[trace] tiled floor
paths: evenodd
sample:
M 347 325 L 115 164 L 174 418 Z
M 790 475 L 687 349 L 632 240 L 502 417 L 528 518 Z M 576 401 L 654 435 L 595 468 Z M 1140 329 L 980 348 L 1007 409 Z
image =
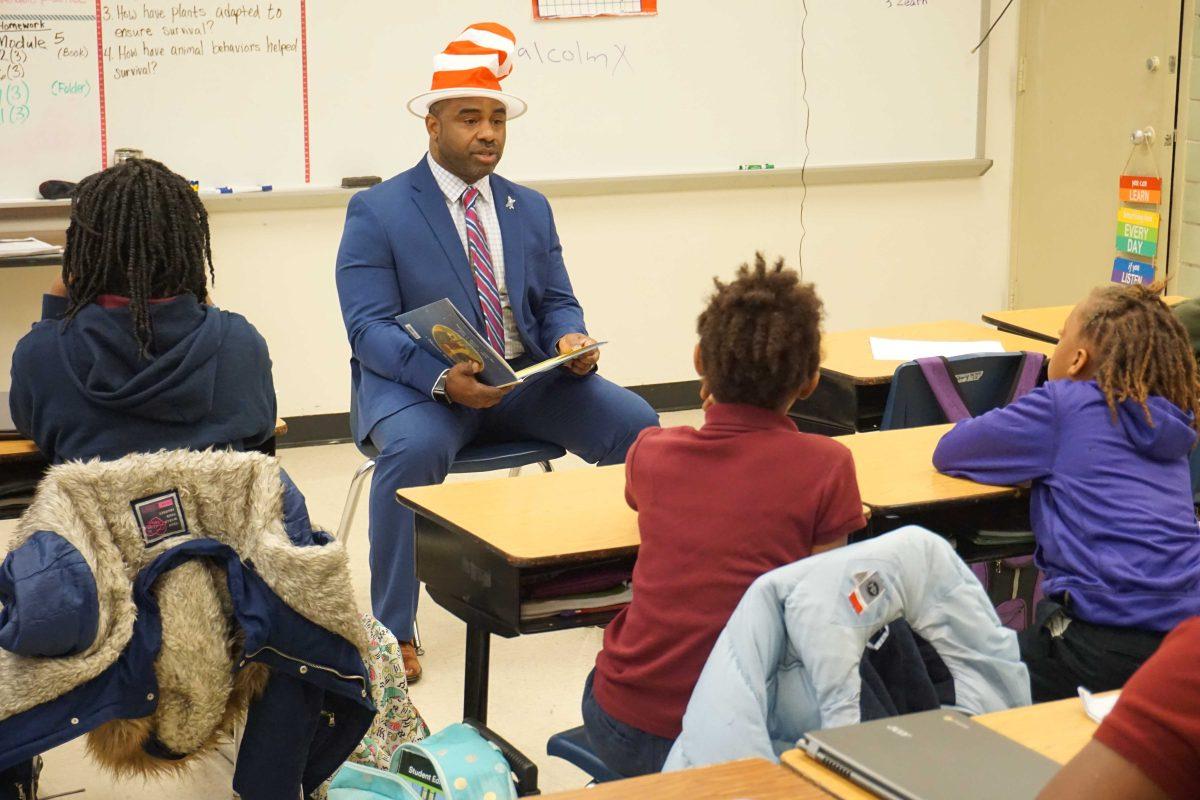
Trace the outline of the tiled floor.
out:
M 602 631 L 593 627 L 511 639 L 492 639 L 489 724 L 539 765 L 542 792 L 581 787 L 586 781 L 584 774 L 564 762 L 546 757 L 544 744 L 552 733 L 580 724 L 579 700 L 581 688 L 601 643 Z M 196 767 L 188 779 L 165 782 L 115 782 L 86 758 L 81 739 L 47 753 L 42 789 L 45 796 L 86 788 L 80 800 L 222 800 L 230 795 L 231 765 L 217 756 Z M 418 615 L 426 651 L 423 678 L 411 688 L 415 702 L 433 731 L 461 719 L 465 625 L 424 596 Z M 331 529 L 338 523 L 350 475 L 363 460 L 351 444 L 284 449 L 280 459 L 306 495 L 313 520 Z M 366 526 L 366 492 L 349 543 L 352 575 L 361 609 L 369 608 Z M 663 425 L 700 424 L 700 411 L 663 414 Z M 556 470 L 587 468 L 580 460 L 569 456 L 555 463 Z M 15 522 L 0 522 L 0 549 L 5 544 Z M 491 476 L 451 476 L 451 480 L 478 479 Z M 505 479 L 500 472 L 493 479 Z

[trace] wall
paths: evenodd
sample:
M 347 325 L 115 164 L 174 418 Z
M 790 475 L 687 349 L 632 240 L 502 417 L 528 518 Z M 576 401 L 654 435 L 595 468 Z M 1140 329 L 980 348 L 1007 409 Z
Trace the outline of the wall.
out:
M 1015 87 L 1017 8 L 993 32 L 990 46 L 986 154 L 996 165 L 981 178 L 921 182 L 818 186 L 809 189 L 806 203 L 805 278 L 815 281 L 827 305 L 827 330 L 947 318 L 977 321 L 983 311 L 1005 307 L 1008 280 L 1010 191 Z M 626 385 L 690 380 L 695 318 L 716 274 L 728 276 L 758 248 L 796 264 L 802 189 L 779 188 L 552 198 L 569 269 L 593 334 L 612 341 L 601 361 L 606 376 Z M 345 209 L 314 209 L 213 213 L 212 224 L 218 278 L 214 293 L 218 304 L 249 316 L 266 337 L 272 350 L 280 412 L 284 416 L 338 412 L 348 410 L 348 351 L 338 309 L 332 269 Z M 49 269 L 0 269 L 0 390 L 7 389 L 11 348 L 38 312 L 40 291 L 54 276 Z M 682 137 L 704 136 L 684 119 L 668 119 Z M 398 153 L 393 168 L 397 172 L 416 162 L 418 153 Z M 509 150 L 522 146 L 519 121 L 510 130 Z M 17 231 L 31 226 L 7 217 L 0 230 Z

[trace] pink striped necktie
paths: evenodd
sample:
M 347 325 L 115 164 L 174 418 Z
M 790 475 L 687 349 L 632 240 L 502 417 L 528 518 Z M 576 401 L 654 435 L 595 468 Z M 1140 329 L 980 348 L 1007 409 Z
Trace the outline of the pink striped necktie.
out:
M 487 341 L 502 358 L 505 354 L 502 308 L 487 238 L 476 208 L 481 193 L 476 187 L 467 187 L 462 197 L 465 215 L 469 261 L 471 265 L 484 322 Z

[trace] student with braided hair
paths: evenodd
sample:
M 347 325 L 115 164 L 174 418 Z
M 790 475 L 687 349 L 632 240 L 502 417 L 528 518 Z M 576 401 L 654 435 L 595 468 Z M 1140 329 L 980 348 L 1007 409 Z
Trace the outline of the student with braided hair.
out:
M 705 423 L 702 428 L 645 429 L 629 450 L 626 462 L 626 498 L 638 514 L 641 545 L 633 576 L 633 601 L 606 628 L 603 649 L 587 682 L 581 709 L 592 747 L 611 769 L 626 776 L 659 771 L 680 729 L 687 702 L 715 641 L 751 582 L 772 569 L 844 544 L 848 534 L 865 526 L 852 457 L 847 448 L 830 438 L 800 433 L 786 413 L 793 403 L 815 391 L 819 374 L 822 303 L 813 289 L 779 261 L 769 268 L 760 253 L 753 267 L 744 264 L 730 284 L 715 281 L 716 291 L 699 320 L 699 341 L 693 358 L 704 387 Z
M 208 279 L 213 276 L 209 229 L 205 208 L 187 181 L 155 160 L 131 159 L 82 180 L 73 196 L 62 275 L 43 299 L 42 319 L 18 343 L 12 358 L 11 413 L 18 429 L 33 440 L 51 462 L 98 457 L 105 459 L 161 449 L 223 447 L 250 450 L 273 435 L 276 411 L 270 359 L 264 339 L 244 317 L 208 304 Z
M 956 425 L 940 442 L 932 459 L 940 471 L 993 485 L 1032 482 L 1031 519 L 1036 541 L 1035 561 L 1045 575 L 1045 600 L 1038 608 L 1038 623 L 1020 635 L 1022 658 L 1029 667 L 1034 702 L 1074 696 L 1079 685 L 1095 691 L 1119 688 L 1154 653 L 1165 634 L 1181 622 L 1200 613 L 1200 542 L 1187 462 L 1196 442 L 1200 392 L 1196 361 L 1186 331 L 1152 287 L 1115 285 L 1096 289 L 1070 313 L 1049 366 L 1049 381 L 1017 402 Z

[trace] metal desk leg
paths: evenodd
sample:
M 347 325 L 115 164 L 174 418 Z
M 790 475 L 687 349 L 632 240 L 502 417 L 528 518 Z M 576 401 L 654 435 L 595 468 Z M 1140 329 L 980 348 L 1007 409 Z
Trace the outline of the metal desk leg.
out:
M 464 708 L 463 715 L 465 719 L 474 719 L 486 725 L 487 719 L 488 691 L 490 648 L 490 633 L 483 627 L 467 623 L 465 663 Z

